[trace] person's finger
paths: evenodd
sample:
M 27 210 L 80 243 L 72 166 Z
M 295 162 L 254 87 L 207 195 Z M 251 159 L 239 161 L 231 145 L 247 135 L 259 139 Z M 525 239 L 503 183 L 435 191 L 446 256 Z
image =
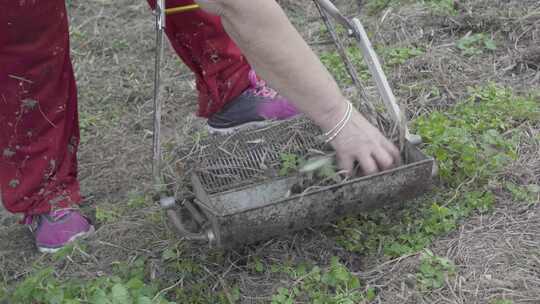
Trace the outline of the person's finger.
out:
M 338 163 L 338 167 L 342 170 L 345 171 L 347 176 L 351 176 L 353 175 L 354 165 L 354 157 L 350 155 L 342 155 L 338 154 L 337 159 Z
M 358 159 L 360 166 L 362 172 L 365 176 L 377 173 L 379 171 L 378 168 L 377 164 L 371 155 L 372 154 L 368 154 L 364 155 L 361 155 Z
M 396 165 L 395 162 L 394 158 L 389 151 L 388 151 L 382 147 L 379 147 L 372 155 L 376 162 L 380 170 L 388 170 L 392 168 Z
M 394 161 L 394 164 L 397 166 L 401 165 L 401 157 L 399 149 L 393 144 L 389 141 L 388 140 L 384 140 L 383 142 L 383 146 L 391 155 Z

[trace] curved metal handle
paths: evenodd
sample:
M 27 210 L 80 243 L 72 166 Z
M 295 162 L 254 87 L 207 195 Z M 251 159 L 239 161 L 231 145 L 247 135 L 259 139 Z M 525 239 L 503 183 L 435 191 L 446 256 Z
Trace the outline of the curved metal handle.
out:
M 331 1 L 327 0 L 315 0 L 321 7 L 339 23 L 347 29 L 349 30 L 353 30 L 353 26 L 350 20 L 343 15 L 335 6 Z
M 354 18 L 350 20 L 341 13 L 330 0 L 313 0 L 338 22 L 351 32 L 357 41 L 362 52 L 365 61 L 376 83 L 378 91 L 383 100 L 384 104 L 392 119 L 398 126 L 402 135 L 411 143 L 417 145 L 422 142 L 421 137 L 410 133 L 406 123 L 406 119 L 399 107 L 380 62 L 365 30 L 358 18 Z
M 401 132 L 409 142 L 413 143 L 419 141 L 417 136 L 413 138 L 409 131 L 406 123 L 406 119 L 397 103 L 395 95 L 393 93 L 378 57 L 361 22 L 357 18 L 353 18 L 352 22 L 353 24 L 353 32 L 363 54 L 364 59 L 373 77 L 386 108 L 393 120 L 399 127 Z
M 173 197 L 166 197 L 160 199 L 160 204 L 163 209 L 165 209 L 167 216 L 177 231 L 180 236 L 184 239 L 191 241 L 209 242 L 209 244 L 213 244 L 215 237 L 214 233 L 210 228 L 205 231 L 201 231 L 193 232 L 187 229 L 183 222 L 178 215 L 174 208 L 176 204 L 176 199 Z M 201 219 L 200 214 L 199 216 L 193 215 L 193 211 L 189 207 L 188 209 L 192 214 L 194 218 Z

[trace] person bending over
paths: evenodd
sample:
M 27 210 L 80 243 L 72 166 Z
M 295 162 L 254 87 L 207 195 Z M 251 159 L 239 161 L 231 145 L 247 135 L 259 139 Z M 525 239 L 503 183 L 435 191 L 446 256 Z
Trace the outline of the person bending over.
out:
M 278 4 L 272 0 L 205 0 L 195 2 L 201 5 L 201 10 L 168 17 L 166 32 L 176 52 L 196 75 L 199 95 L 198 115 L 208 119 L 208 127 L 212 132 L 229 133 L 245 127 L 259 126 L 270 120 L 288 119 L 302 112 L 332 137 L 330 143 L 335 150 L 340 167 L 351 173 L 356 162 L 365 176 L 391 168 L 399 163 L 399 151 L 345 99 L 334 80 L 291 24 Z M 9 212 L 24 214 L 24 223 L 29 225 L 33 231 L 37 247 L 41 252 L 55 252 L 68 243 L 93 231 L 92 224 L 76 209 L 82 200 L 77 177 L 77 152 L 79 137 L 76 85 L 69 50 L 68 23 L 64 0 L 43 1 L 4 1 L 6 7 L 0 17 L 0 200 Z M 169 0 L 166 7 L 170 7 L 194 3 L 189 1 Z

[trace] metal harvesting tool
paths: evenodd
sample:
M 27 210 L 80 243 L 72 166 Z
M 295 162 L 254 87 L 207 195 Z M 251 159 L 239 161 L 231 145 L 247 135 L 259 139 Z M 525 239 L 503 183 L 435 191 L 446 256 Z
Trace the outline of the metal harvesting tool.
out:
M 187 149 L 178 149 L 175 160 L 178 176 L 189 176 L 193 195 L 188 197 L 179 192 L 173 195 L 165 195 L 172 192 L 159 186 L 164 184 L 161 169 L 160 129 L 161 109 L 159 94 L 159 74 L 166 12 L 185 12 L 198 7 L 165 9 L 164 0 L 159 0 L 156 10 L 156 70 L 154 100 L 155 108 L 153 173 L 157 191 L 161 194 L 160 203 L 181 238 L 223 248 L 231 248 L 255 242 L 356 214 L 369 210 L 398 204 L 416 197 L 429 189 L 436 168 L 434 159 L 423 154 L 417 147 L 422 140 L 409 132 L 405 118 L 398 104 L 364 28 L 358 18 L 348 19 L 328 0 L 314 0 L 335 41 L 354 83 L 360 86 L 355 70 L 333 28 L 330 18 L 334 19 L 348 31 L 348 35 L 356 40 L 376 85 L 393 125 L 399 130 L 398 142 L 402 151 L 403 162 L 399 167 L 368 176 L 352 178 L 340 178 L 338 173 L 320 176 L 316 171 L 322 167 L 326 167 L 332 162 L 320 161 L 321 156 L 334 155 L 320 138 L 321 130 L 307 119 L 301 118 L 273 124 L 263 129 L 240 132 L 230 136 L 211 136 Z M 309 159 L 315 154 L 317 161 L 309 165 L 310 170 L 283 170 L 283 155 L 295 155 L 298 160 Z M 180 178 L 168 184 L 181 183 L 184 179 Z

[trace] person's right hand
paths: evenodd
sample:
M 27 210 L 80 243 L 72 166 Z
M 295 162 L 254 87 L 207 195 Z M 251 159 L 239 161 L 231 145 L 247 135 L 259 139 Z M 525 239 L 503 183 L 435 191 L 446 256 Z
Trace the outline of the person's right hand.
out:
M 357 174 L 364 175 L 370 175 L 385 170 L 391 169 L 399 165 L 401 161 L 400 153 L 397 147 L 393 144 L 375 127 L 368 121 L 357 111 L 353 109 L 352 117 L 339 134 L 334 139 L 331 143 L 336 152 L 337 156 L 338 165 L 341 169 L 346 171 L 348 175 L 353 176 Z M 358 164 L 358 168 L 354 166 Z M 355 169 L 358 169 L 357 173 Z

